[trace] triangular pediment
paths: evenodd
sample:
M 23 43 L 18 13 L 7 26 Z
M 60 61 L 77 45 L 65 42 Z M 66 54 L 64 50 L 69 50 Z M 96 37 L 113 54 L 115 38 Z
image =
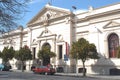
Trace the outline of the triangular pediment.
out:
M 35 17 L 32 17 L 34 18 L 30 20 L 27 25 L 35 24 L 48 20 L 60 17 L 71 14 L 71 12 L 67 9 L 60 8 L 52 6 L 47 4 Z
M 119 27 L 120 25 L 120 23 L 115 21 L 111 21 L 109 22 L 103 27 L 104 29 L 109 28 Z

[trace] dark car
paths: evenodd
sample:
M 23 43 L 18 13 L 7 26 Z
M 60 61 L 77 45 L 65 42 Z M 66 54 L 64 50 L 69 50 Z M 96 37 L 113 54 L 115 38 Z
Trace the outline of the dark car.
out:
M 56 71 L 55 70 L 53 67 L 44 66 L 40 66 L 35 68 L 34 68 L 31 70 L 35 73 L 44 74 L 48 75 L 48 74 L 52 75 L 55 74 Z
M 2 64 L 0 64 L 0 70 L 2 71 L 4 67 L 4 65 Z
M 0 65 L 0 70 L 3 71 L 9 71 L 11 68 L 12 67 L 7 65 L 1 64 Z

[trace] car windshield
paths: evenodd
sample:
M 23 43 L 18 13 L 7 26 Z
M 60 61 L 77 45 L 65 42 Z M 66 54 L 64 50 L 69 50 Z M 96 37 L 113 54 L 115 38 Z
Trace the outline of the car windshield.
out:
M 45 66 L 40 66 L 37 68 L 48 68 Z
M 48 64 L 47 67 L 52 68 L 54 67 L 50 64 Z
M 53 68 L 53 66 L 51 65 L 49 66 L 38 66 L 35 68 Z

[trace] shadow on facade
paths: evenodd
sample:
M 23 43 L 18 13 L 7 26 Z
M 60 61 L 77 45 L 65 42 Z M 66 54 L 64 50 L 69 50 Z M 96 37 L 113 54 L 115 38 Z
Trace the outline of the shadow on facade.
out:
M 18 70 L 22 70 L 23 69 L 23 70 L 26 70 L 26 64 L 25 64 L 25 61 L 24 63 L 23 66 L 22 66 L 22 62 L 18 60 L 18 61 L 17 60 L 15 64 Z M 24 67 L 22 68 L 22 67 Z
M 108 75 L 120 75 L 120 69 L 117 69 L 113 61 L 111 61 L 111 59 L 103 57 L 105 56 L 100 55 L 100 59 L 96 60 L 95 59 L 95 64 L 91 65 L 92 71 L 95 73 L 103 75 L 105 74 Z M 117 71 L 117 72 L 116 73 L 116 71 Z
M 68 61 L 65 61 L 61 59 L 61 60 L 58 61 L 59 65 L 58 63 L 58 66 L 56 66 L 56 69 L 58 73 L 68 73 L 70 70 L 70 65 L 67 64 Z
M 32 63 L 31 70 L 34 68 L 39 66 L 42 65 L 40 60 L 38 59 L 34 59 Z

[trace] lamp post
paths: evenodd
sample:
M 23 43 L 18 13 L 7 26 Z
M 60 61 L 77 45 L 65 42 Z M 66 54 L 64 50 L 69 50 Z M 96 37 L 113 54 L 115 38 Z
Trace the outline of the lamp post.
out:
M 48 3 L 50 5 L 52 5 L 52 0 L 49 0 Z
M 76 15 L 74 16 L 74 28 L 75 28 L 75 32 L 76 32 L 76 26 L 78 25 L 76 24 L 77 23 L 77 18 Z M 78 57 L 76 58 L 76 73 L 78 75 Z M 76 11 L 77 8 L 76 6 L 72 6 L 72 9 L 73 9 L 73 14 Z M 75 37 L 75 41 L 76 41 L 76 37 Z M 76 36 L 75 34 L 74 36 Z M 77 55 L 78 56 L 78 55 Z

